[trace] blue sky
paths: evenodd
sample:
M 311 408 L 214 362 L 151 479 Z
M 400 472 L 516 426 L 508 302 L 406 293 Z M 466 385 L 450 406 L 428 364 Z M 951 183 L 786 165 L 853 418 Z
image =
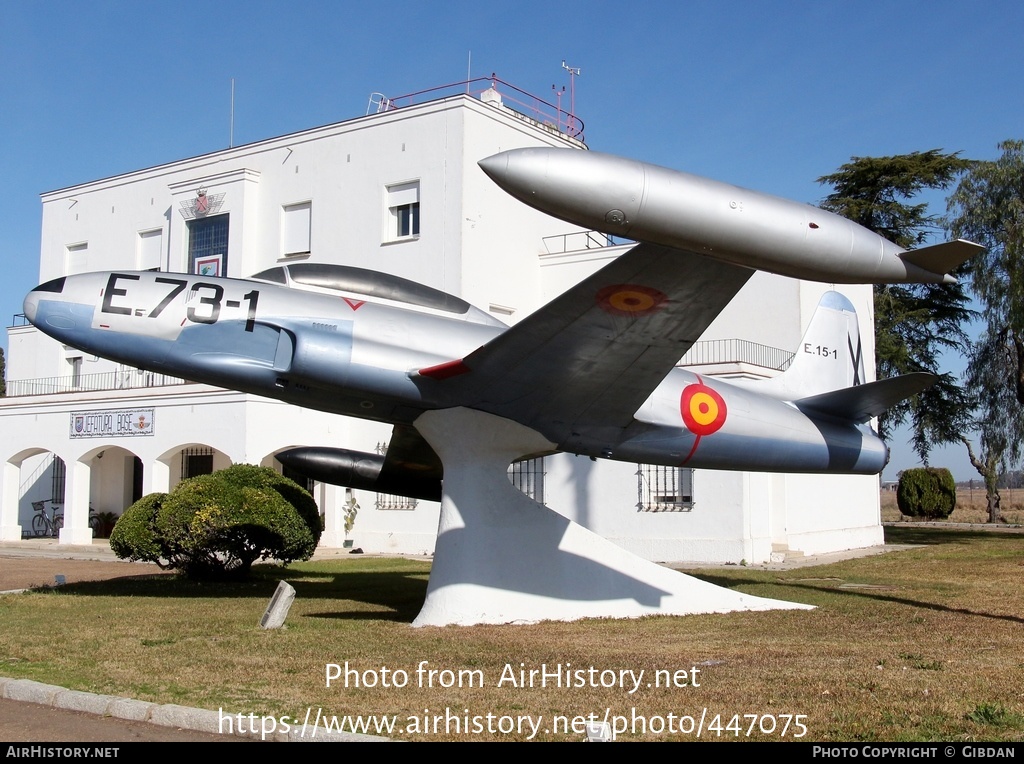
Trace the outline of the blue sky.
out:
M 853 157 L 942 148 L 974 158 L 995 158 L 999 141 L 1021 137 L 1024 5 L 1012 2 L 644 2 L 520 3 L 420 2 L 227 2 L 187 4 L 0 0 L 0 227 L 5 278 L 0 283 L 0 316 L 20 313 L 22 296 L 37 283 L 41 208 L 38 193 L 226 147 L 228 143 L 230 79 L 236 79 L 234 142 L 239 144 L 364 114 L 371 91 L 394 96 L 465 78 L 470 55 L 473 77 L 493 73 L 525 90 L 553 100 L 552 85 L 569 85 L 561 60 L 582 69 L 574 97 L 590 148 L 639 158 L 806 202 L 818 202 L 826 192 L 814 181 Z M 950 465 L 959 479 L 973 476 L 960 449 L 932 463 Z M 899 443 L 895 443 L 895 467 L 911 465 Z

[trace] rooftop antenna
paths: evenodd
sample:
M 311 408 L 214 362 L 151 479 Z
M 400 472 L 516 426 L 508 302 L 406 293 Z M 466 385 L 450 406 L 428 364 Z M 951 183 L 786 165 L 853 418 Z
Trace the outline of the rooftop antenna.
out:
M 232 77 L 230 81 L 231 86 L 230 95 L 230 115 L 229 138 L 229 148 L 233 148 L 234 108 L 234 101 L 235 81 Z
M 562 68 L 569 72 L 570 80 L 570 115 L 575 118 L 574 84 L 575 77 L 581 75 L 581 69 L 568 66 L 563 58 L 562 64 Z
M 561 117 L 562 113 L 561 104 L 561 98 L 567 90 L 564 85 L 560 90 L 553 83 L 552 88 L 556 95 L 557 114 L 556 114 L 558 130 L 561 132 Z
M 468 52 L 467 70 L 466 89 L 466 93 L 469 94 L 470 92 L 471 68 L 472 53 L 470 49 Z

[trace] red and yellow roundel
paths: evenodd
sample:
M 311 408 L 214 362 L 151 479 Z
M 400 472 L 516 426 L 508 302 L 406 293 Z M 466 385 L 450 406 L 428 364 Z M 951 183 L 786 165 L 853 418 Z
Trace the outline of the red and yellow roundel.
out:
M 698 436 L 707 436 L 716 432 L 724 425 L 727 415 L 727 407 L 724 400 L 719 393 L 702 383 L 695 383 L 684 388 L 681 398 L 681 412 L 684 423 L 689 430 Z
M 617 284 L 605 287 L 598 292 L 596 296 L 598 305 L 610 313 L 627 316 L 641 316 L 656 312 L 667 298 L 665 294 L 658 290 L 647 286 L 632 284 Z

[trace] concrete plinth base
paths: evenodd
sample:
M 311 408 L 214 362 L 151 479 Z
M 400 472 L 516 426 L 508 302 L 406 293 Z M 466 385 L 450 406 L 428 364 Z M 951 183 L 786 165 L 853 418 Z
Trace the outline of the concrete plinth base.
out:
M 62 527 L 59 532 L 59 544 L 82 545 L 91 545 L 93 540 L 93 531 L 91 527 L 79 528 L 74 528 Z
M 19 525 L 0 525 L 0 541 L 10 541 L 21 540 L 22 536 L 22 527 Z
M 810 606 L 755 597 L 716 586 L 643 560 L 525 496 L 510 483 L 506 470 L 512 461 L 526 455 L 550 451 L 554 446 L 534 431 L 503 418 L 463 408 L 426 412 L 414 422 L 417 429 L 438 453 L 444 465 L 443 495 L 435 555 L 425 603 L 413 626 L 467 625 L 486 623 L 528 623 L 546 620 L 570 621 L 588 617 L 629 618 L 655 614 L 694 614 L 743 610 L 806 609 Z

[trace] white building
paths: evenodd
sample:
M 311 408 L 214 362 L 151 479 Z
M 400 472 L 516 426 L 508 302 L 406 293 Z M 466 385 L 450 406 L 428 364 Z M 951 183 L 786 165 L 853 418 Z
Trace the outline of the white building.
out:
M 303 261 L 346 264 L 393 273 L 462 297 L 511 324 L 623 251 L 598 236 L 536 212 L 501 192 L 477 166 L 477 160 L 500 151 L 529 146 L 587 147 L 567 132 L 575 123 L 535 102 L 524 105 L 522 93 L 496 80 L 478 96 L 462 93 L 392 108 L 368 116 L 44 193 L 39 281 L 91 270 L 154 269 L 245 277 L 281 263 Z M 82 354 L 23 324 L 9 327 L 8 398 L 0 400 L 0 540 L 31 535 L 37 502 L 64 511 L 61 543 L 89 542 L 88 510 L 119 513 L 143 492 L 166 491 L 184 477 L 240 462 L 279 466 L 274 454 L 299 445 L 325 445 L 371 451 L 387 443 L 390 427 L 296 408 L 270 399 L 174 380 Z M 764 561 L 775 551 L 814 553 L 881 543 L 877 478 L 739 473 L 652 468 L 561 455 L 522 465 L 517 479 L 555 510 L 651 560 Z M 757 273 L 704 337 L 687 357 L 707 374 L 771 376 L 791 357 L 825 286 Z M 360 508 L 348 541 L 368 552 L 430 553 L 436 532 L 438 505 L 317 484 L 313 492 L 326 518 L 322 546 L 345 544 L 344 507 L 354 497 Z M 871 288 L 842 287 L 859 312 L 865 357 L 873 357 Z

